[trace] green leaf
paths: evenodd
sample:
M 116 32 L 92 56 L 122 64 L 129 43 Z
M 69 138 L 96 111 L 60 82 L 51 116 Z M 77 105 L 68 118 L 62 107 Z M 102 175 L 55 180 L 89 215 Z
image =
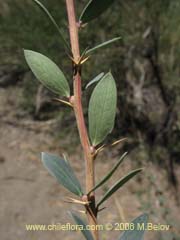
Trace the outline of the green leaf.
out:
M 90 0 L 83 10 L 80 17 L 79 22 L 80 20 L 83 24 L 87 23 L 92 20 L 96 18 L 109 8 L 114 1 L 115 0 Z
M 40 53 L 29 50 L 24 50 L 25 58 L 29 66 L 36 77 L 42 84 L 53 92 L 59 95 L 70 97 L 70 91 L 68 83 L 64 75 L 57 65 L 52 61 L 48 58 Z
M 104 47 L 112 43 L 121 39 L 121 37 L 116 37 L 118 38 L 114 38 L 105 42 L 98 45 L 93 48 L 90 49 L 86 51 L 86 54 L 89 54 L 100 48 Z
M 65 39 L 63 33 L 58 25 L 55 20 L 47 9 L 41 2 L 37 0 L 33 0 L 38 7 L 44 12 L 55 27 L 58 32 L 60 35 L 61 40 L 64 45 L 69 52 L 71 53 L 71 49 L 69 45 Z
M 79 227 L 79 229 L 82 233 L 84 236 L 86 240 L 93 240 L 93 237 L 90 231 L 88 230 L 86 230 L 87 223 L 86 223 L 78 216 L 71 212 L 69 212 L 71 216 L 72 216 L 76 223 Z
M 97 85 L 94 90 L 90 99 L 88 112 L 89 124 L 89 132 L 91 141 L 94 146 L 98 144 L 104 140 L 107 135 L 111 132 L 114 126 L 115 114 L 116 114 L 117 92 L 116 85 L 113 77 L 111 73 L 110 72 L 105 75 Z
M 114 193 L 127 182 L 137 174 L 142 171 L 142 167 L 141 169 L 137 169 L 129 173 L 129 174 L 122 178 L 113 185 L 105 194 L 102 198 L 97 204 L 97 208 Z
M 55 155 L 47 153 L 42 153 L 42 161 L 44 165 L 50 173 L 52 175 L 58 180 L 58 182 L 71 192 L 78 196 L 82 196 L 83 194 L 81 186 L 79 182 L 74 173 L 74 172 L 69 163 L 67 163 L 67 158 L 66 160 L 62 159 Z
M 119 239 L 120 240 L 143 240 L 143 236 L 146 228 L 148 219 L 148 215 L 146 214 L 142 214 L 144 215 L 141 215 L 132 221 L 132 222 L 134 229 L 135 230 L 126 230 Z M 139 226 L 143 226 L 142 229 L 140 228 L 139 227 Z
M 102 80 L 100 79 L 104 76 L 104 72 L 103 72 L 99 74 L 95 77 L 95 78 L 88 83 L 85 88 L 86 89 L 92 85 L 94 83 L 100 81 L 98 80 Z
M 125 152 L 120 158 L 119 160 L 107 175 L 93 188 L 88 194 L 89 194 L 101 186 L 107 181 L 108 181 L 113 174 L 117 169 L 121 163 L 122 163 L 124 159 L 127 154 L 127 152 Z

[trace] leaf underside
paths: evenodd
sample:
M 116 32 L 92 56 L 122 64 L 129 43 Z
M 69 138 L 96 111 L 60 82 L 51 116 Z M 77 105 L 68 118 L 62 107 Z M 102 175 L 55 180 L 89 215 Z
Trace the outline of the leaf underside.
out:
M 82 196 L 83 194 L 81 186 L 78 180 L 75 175 L 73 170 L 70 165 L 69 162 L 67 164 L 67 158 L 66 160 L 62 159 L 55 155 L 47 153 L 42 153 L 42 161 L 44 165 L 51 175 L 53 175 L 58 181 L 58 182 L 71 192 L 78 196 Z
M 94 90 L 90 99 L 88 112 L 89 126 L 89 132 L 91 141 L 94 146 L 95 146 L 104 140 L 107 135 L 111 132 L 114 126 L 115 114 L 116 114 L 117 92 L 116 85 L 113 77 L 111 73 L 109 72 L 100 80 Z
M 92 20 L 97 18 L 98 17 L 110 7 L 114 1 L 115 0 L 90 0 L 83 10 L 79 19 L 83 24 L 87 23 Z
M 37 52 L 36 52 L 29 50 L 24 50 L 25 58 L 30 68 L 36 77 L 43 85 L 56 94 L 68 97 L 70 96 L 70 91 L 68 83 L 63 73 L 55 63 L 51 60 L 45 56 Z
M 147 227 L 148 215 L 146 214 L 142 214 L 144 215 L 141 215 L 132 221 L 134 228 L 134 230 L 127 230 L 120 236 L 119 240 L 143 240 L 143 236 L 145 231 L 146 225 Z M 139 226 L 145 226 L 140 230 Z

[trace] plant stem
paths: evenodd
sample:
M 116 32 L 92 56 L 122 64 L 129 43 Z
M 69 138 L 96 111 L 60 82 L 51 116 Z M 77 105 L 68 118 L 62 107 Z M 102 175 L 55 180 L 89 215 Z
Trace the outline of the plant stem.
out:
M 75 64 L 73 73 L 74 89 L 74 98 L 73 103 L 75 115 L 76 117 L 77 125 L 80 137 L 81 145 L 82 145 L 85 159 L 86 167 L 86 192 L 89 192 L 94 186 L 94 162 L 93 155 L 92 155 L 90 143 L 85 123 L 82 105 L 82 101 L 81 97 L 82 93 L 81 84 L 81 69 L 76 65 Z M 71 45 L 72 52 L 74 61 L 78 62 L 80 55 L 79 41 L 78 32 L 78 28 L 76 20 L 75 8 L 74 4 L 74 0 L 66 0 L 66 4 L 69 24 L 69 29 Z M 90 201 L 91 202 L 89 208 L 90 211 L 87 211 L 88 220 L 90 225 L 95 225 L 97 224 L 95 204 L 95 196 L 93 191 L 88 197 L 88 201 Z M 97 231 L 93 231 L 93 235 L 95 240 L 98 240 L 98 233 Z

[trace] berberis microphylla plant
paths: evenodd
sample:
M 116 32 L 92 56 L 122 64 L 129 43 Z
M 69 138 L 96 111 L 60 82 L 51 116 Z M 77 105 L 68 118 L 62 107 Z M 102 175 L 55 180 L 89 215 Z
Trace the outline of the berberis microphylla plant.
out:
M 132 171 L 123 177 L 110 187 L 100 199 L 96 199 L 96 190 L 101 187 L 107 182 L 122 163 L 128 153 L 124 153 L 108 173 L 97 183 L 95 183 L 94 169 L 95 167 L 94 163 L 98 155 L 106 146 L 103 142 L 107 136 L 113 129 L 116 112 L 117 94 L 116 84 L 111 72 L 101 73 L 87 84 L 86 89 L 92 84 L 96 85 L 90 98 L 88 109 L 88 131 L 85 122 L 82 105 L 82 69 L 84 64 L 92 57 L 95 51 L 121 39 L 118 37 L 100 44 L 92 48 L 87 48 L 81 52 L 79 44 L 79 37 L 78 33 L 95 19 L 105 12 L 111 5 L 115 1 L 111 0 L 90 0 L 82 11 L 78 21 L 76 19 L 74 0 L 66 0 L 66 4 L 69 26 L 70 44 L 65 38 L 61 29 L 58 25 L 45 6 L 37 0 L 33 0 L 47 16 L 59 33 L 61 42 L 64 46 L 68 58 L 72 64 L 72 74 L 73 88 L 71 92 L 69 84 L 64 74 L 55 63 L 45 56 L 39 53 L 28 49 L 24 51 L 26 60 L 29 66 L 36 77 L 43 85 L 58 96 L 56 100 L 65 104 L 72 108 L 74 111 L 84 156 L 85 164 L 86 190 L 83 190 L 79 181 L 70 165 L 69 160 L 65 157 L 61 157 L 48 153 L 42 153 L 42 162 L 49 172 L 57 179 L 57 181 L 77 197 L 72 198 L 68 197 L 67 201 L 71 203 L 83 205 L 87 217 L 88 225 L 92 225 L 91 230 L 86 229 L 87 222 L 73 212 L 69 212 L 77 225 L 81 226 L 80 229 L 86 240 L 99 240 L 99 234 L 97 226 L 97 219 L 99 212 L 105 209 L 103 205 L 112 195 L 137 174 L 143 169 L 137 169 Z M 131 223 L 131 227 L 120 236 L 118 240 L 142 240 L 145 228 L 138 229 L 138 223 L 146 225 L 147 221 L 147 214 L 143 214 L 137 218 Z M 119 140 L 111 144 L 115 145 L 123 140 Z

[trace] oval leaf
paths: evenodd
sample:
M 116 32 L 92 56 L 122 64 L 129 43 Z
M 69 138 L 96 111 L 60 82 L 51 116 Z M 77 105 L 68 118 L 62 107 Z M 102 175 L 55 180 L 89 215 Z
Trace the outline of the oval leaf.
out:
M 93 92 L 90 100 L 88 112 L 89 122 L 89 130 L 91 141 L 94 146 L 98 144 L 104 140 L 107 135 L 111 132 L 114 126 L 115 114 L 116 114 L 117 92 L 116 85 L 113 77 L 111 73 L 107 73 L 96 86 Z
M 73 171 L 73 170 L 70 165 L 69 162 L 67 164 L 67 158 L 66 160 L 62 159 L 55 155 L 47 153 L 42 153 L 42 161 L 44 165 L 50 173 L 52 175 L 58 180 L 58 182 L 71 192 L 78 196 L 82 196 L 83 194 L 81 186 Z
M 102 198 L 97 204 L 97 208 L 114 193 L 127 182 L 137 174 L 142 171 L 142 167 L 141 169 L 137 169 L 129 173 L 129 174 L 122 178 L 113 185 L 105 194 Z
M 144 215 L 141 215 L 132 221 L 132 222 L 134 226 L 134 230 L 126 230 L 119 239 L 120 240 L 143 240 L 144 233 L 146 228 L 148 219 L 148 215 L 146 214 L 142 214 Z
M 77 225 L 79 225 L 79 226 L 84 228 L 82 230 L 80 227 L 80 230 L 84 236 L 86 240 L 93 240 L 93 237 L 90 231 L 88 230 L 86 230 L 87 223 L 86 223 L 78 216 L 71 212 L 69 212 L 70 214 L 73 218 Z
M 95 186 L 88 194 L 89 194 L 101 186 L 106 182 L 107 182 L 117 169 L 121 163 L 122 163 L 124 159 L 127 154 L 127 152 L 125 152 L 120 158 L 119 160 L 107 175 L 96 185 Z
M 86 6 L 81 14 L 80 19 L 79 19 L 83 24 L 88 22 L 96 18 L 109 8 L 114 1 L 115 0 L 90 0 Z
M 52 61 L 48 58 L 40 53 L 29 50 L 24 50 L 25 58 L 29 66 L 36 77 L 42 84 L 53 92 L 59 95 L 70 97 L 70 91 L 68 83 L 64 75 L 57 65 Z
M 121 37 L 116 37 L 118 38 L 114 38 L 110 40 L 109 40 L 98 45 L 93 48 L 90 49 L 86 51 L 86 54 L 89 54 L 100 48 L 104 47 L 112 43 L 121 39 Z

